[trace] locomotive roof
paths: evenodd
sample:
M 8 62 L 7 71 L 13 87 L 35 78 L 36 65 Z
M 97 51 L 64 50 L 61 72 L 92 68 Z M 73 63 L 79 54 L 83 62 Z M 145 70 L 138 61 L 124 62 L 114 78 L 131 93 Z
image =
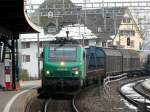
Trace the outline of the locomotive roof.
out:
M 63 46 L 68 47 L 82 47 L 82 45 L 78 44 L 62 44 L 64 45 L 58 44 L 50 44 L 47 46 L 45 47 L 51 47 L 49 46 L 54 47 L 56 46 L 57 47 L 65 47 Z
M 52 44 L 80 44 L 78 41 L 71 38 L 63 37 L 59 38 L 61 37 L 58 38 L 58 37 L 55 38 L 57 39 L 50 42 Z

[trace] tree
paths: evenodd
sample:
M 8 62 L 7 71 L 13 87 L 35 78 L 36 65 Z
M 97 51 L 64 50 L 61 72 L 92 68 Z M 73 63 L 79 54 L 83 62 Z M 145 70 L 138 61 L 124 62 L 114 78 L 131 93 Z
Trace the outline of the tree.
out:
M 20 79 L 24 81 L 29 80 L 29 75 L 28 70 L 24 69 L 22 69 Z

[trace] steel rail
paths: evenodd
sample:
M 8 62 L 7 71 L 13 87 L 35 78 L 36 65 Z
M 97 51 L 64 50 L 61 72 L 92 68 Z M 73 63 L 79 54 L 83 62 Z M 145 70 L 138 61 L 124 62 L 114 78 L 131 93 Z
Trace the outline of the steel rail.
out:
M 48 112 L 48 106 L 51 100 L 51 98 L 50 98 L 45 102 L 44 111 L 44 112 Z
M 121 89 L 125 85 L 130 83 L 134 83 L 135 81 L 136 83 L 140 83 L 140 81 L 143 81 L 143 79 L 142 80 L 141 79 L 139 80 L 130 81 L 130 82 L 122 84 L 119 86 L 118 90 L 122 97 L 124 97 L 124 99 L 131 103 L 132 104 L 138 108 L 138 105 L 143 103 L 140 102 L 133 99 L 128 96 L 128 94 L 124 94 L 123 91 Z M 134 87 L 136 84 L 132 87 L 134 91 L 137 92 L 139 94 L 137 91 L 135 91 Z M 147 109 L 147 112 L 150 112 L 150 110 L 149 109 Z M 138 81 L 138 82 L 137 81 Z M 142 96 L 142 95 L 141 95 Z M 144 97 L 144 96 L 143 96 Z
M 75 112 L 79 112 L 79 111 L 75 103 L 75 101 L 77 98 L 77 97 L 81 92 L 81 91 L 80 89 L 74 97 L 73 96 L 72 103 L 73 111 Z
M 72 104 L 73 110 L 75 112 L 80 112 L 77 106 L 76 102 L 77 98 L 81 93 L 90 89 L 91 88 L 93 88 L 97 86 L 97 84 L 93 84 L 91 85 L 86 87 L 79 90 L 74 96 L 72 100 Z

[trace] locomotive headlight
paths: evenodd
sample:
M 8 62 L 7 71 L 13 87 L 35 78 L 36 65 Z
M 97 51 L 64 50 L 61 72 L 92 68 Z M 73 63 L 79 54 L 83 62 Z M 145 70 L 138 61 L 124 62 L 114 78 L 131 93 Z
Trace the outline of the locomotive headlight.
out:
M 78 75 L 80 73 L 77 71 L 75 71 L 75 74 Z
M 73 67 L 72 70 L 73 74 L 78 75 L 79 73 L 79 69 L 77 67 Z
M 66 65 L 65 64 L 63 61 L 59 64 L 62 66 Z
M 50 73 L 49 69 L 48 71 L 47 69 L 46 74 L 49 75 Z

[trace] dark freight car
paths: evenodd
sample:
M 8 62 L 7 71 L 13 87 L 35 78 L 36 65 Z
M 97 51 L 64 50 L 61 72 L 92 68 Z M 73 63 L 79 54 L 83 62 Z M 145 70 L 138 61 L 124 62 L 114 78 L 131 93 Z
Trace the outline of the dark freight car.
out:
M 100 75 L 102 75 L 100 76 L 104 75 L 105 61 L 105 55 L 104 53 L 100 48 L 96 47 L 88 47 L 90 48 L 86 48 L 86 67 L 87 65 L 86 70 L 86 77 L 89 78 L 89 77 L 96 78 Z
M 88 47 L 90 48 L 86 48 L 87 60 L 87 73 L 90 73 L 86 75 L 88 76 L 90 75 L 94 76 L 91 73 L 91 71 L 96 71 L 100 70 L 102 71 L 100 75 L 105 76 L 107 75 L 105 74 L 112 74 L 121 73 L 122 71 L 122 55 L 119 51 L 119 50 L 114 49 L 110 48 L 92 47 Z
M 116 74 L 114 75 L 121 73 L 136 73 L 136 72 L 144 70 L 143 61 L 140 61 L 143 59 L 142 54 L 144 54 L 138 51 L 133 50 L 121 49 L 108 48 L 94 47 L 95 46 L 87 48 L 86 47 L 87 61 L 87 71 L 95 71 L 99 69 L 103 70 L 102 74 L 100 74 L 104 76 L 109 75 L 111 75 Z M 91 74 L 92 76 L 94 75 L 92 74 Z M 89 75 L 88 73 L 87 75 Z
M 102 48 L 104 49 L 100 49 L 104 52 L 105 56 L 105 73 L 108 74 L 114 74 L 122 72 L 122 55 L 119 51 L 119 50 L 114 49 L 110 48 Z
M 122 64 L 122 70 L 123 72 L 127 72 L 130 71 L 131 67 L 130 69 L 131 62 L 130 64 L 131 54 L 129 51 L 129 50 L 122 49 L 118 50 L 121 52 L 122 56 L 123 60 L 122 58 L 122 62 L 123 66 Z

